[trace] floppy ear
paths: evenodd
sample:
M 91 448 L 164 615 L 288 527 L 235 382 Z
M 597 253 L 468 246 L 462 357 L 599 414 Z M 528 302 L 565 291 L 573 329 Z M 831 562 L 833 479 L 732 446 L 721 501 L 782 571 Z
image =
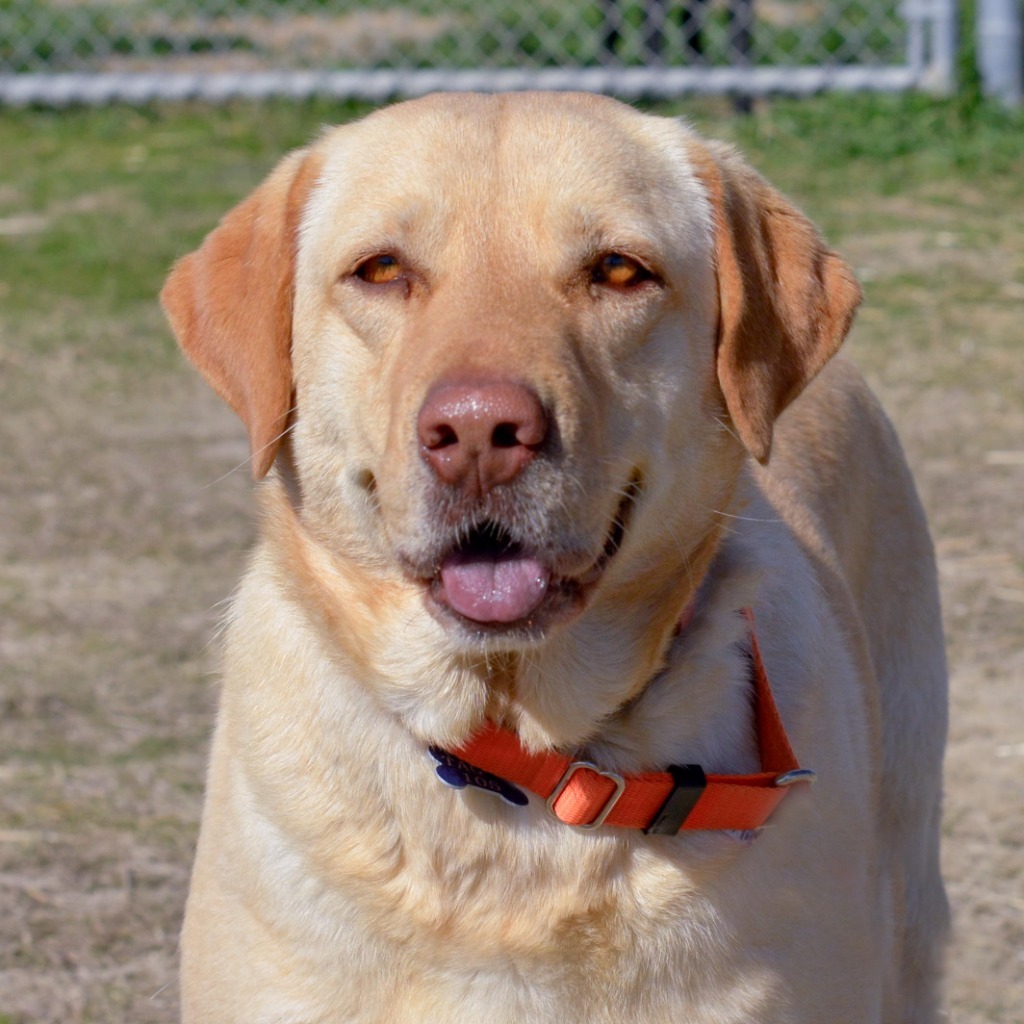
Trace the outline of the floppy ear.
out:
M 850 268 L 826 246 L 814 226 L 728 147 L 713 145 L 694 152 L 697 173 L 707 189 L 714 209 L 718 287 L 720 304 L 717 375 L 734 428 L 748 451 L 763 464 L 769 458 L 775 419 L 793 401 L 839 347 L 849 329 L 863 294 Z
M 320 169 L 320 160 L 300 150 L 283 159 L 254 193 L 227 214 L 198 250 L 176 262 L 161 293 L 161 301 L 181 348 L 211 386 L 238 414 L 248 430 L 254 479 L 265 476 L 273 462 L 291 409 L 292 382 L 290 361 L 296 233 L 303 208 Z

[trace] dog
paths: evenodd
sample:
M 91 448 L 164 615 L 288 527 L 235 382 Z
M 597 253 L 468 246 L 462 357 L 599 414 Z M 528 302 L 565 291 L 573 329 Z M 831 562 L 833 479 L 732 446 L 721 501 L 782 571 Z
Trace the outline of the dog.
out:
M 161 299 L 183 351 L 246 425 L 261 512 L 260 540 L 228 616 L 222 693 L 182 943 L 182 1018 L 191 1024 L 479 1024 L 929 1023 L 938 1017 L 947 908 L 937 860 L 947 682 L 933 552 L 919 500 L 893 431 L 859 374 L 836 354 L 862 296 L 853 274 L 807 219 L 728 147 L 702 140 L 684 124 L 591 95 L 435 95 L 379 110 L 292 153 L 169 274 Z

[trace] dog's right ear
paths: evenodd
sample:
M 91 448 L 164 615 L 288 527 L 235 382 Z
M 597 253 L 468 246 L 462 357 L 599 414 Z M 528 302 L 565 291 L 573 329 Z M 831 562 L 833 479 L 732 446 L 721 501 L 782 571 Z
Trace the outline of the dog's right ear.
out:
M 275 458 L 292 406 L 291 344 L 296 236 L 302 212 L 320 170 L 321 160 L 302 149 L 287 156 L 248 198 L 229 212 L 196 251 L 176 262 L 161 293 L 161 301 L 180 346 L 210 385 L 238 414 L 248 430 L 253 475 L 257 480 L 266 475 Z

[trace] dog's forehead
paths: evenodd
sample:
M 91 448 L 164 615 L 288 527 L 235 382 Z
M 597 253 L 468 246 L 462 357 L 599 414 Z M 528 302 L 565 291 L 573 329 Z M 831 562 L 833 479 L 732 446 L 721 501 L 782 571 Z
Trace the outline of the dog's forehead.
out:
M 437 96 L 392 106 L 338 132 L 339 149 L 363 162 L 362 170 L 373 176 L 386 172 L 394 183 L 424 181 L 432 185 L 446 179 L 465 186 L 495 174 L 522 188 L 536 178 L 545 185 L 568 178 L 566 170 L 583 177 L 630 179 L 642 170 L 646 179 L 654 179 L 659 169 L 657 147 L 652 145 L 651 130 L 669 122 L 643 115 L 622 104 L 596 96 L 534 94 L 491 96 Z M 489 189 L 501 182 L 484 181 Z
M 599 220 L 648 227 L 663 223 L 669 206 L 678 211 L 688 197 L 700 221 L 703 194 L 686 156 L 693 140 L 680 123 L 643 115 L 616 101 L 589 95 L 524 94 L 496 96 L 435 96 L 390 107 L 333 132 L 323 139 L 324 164 L 313 204 L 318 222 L 337 221 L 336 228 L 393 232 L 416 228 L 450 229 L 454 221 L 497 226 L 508 236 L 540 223 L 556 230 L 559 218 L 590 229 Z

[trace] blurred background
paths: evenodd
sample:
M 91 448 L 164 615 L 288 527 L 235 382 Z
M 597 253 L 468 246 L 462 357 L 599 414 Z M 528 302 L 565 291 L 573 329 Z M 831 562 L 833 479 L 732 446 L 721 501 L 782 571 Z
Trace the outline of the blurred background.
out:
M 176 943 L 198 819 L 216 688 L 218 623 L 254 535 L 243 428 L 183 363 L 155 301 L 170 262 L 193 246 L 286 150 L 389 99 L 441 89 L 578 88 L 607 92 L 664 115 L 685 114 L 704 134 L 729 140 L 812 216 L 856 269 L 868 296 L 846 348 L 879 392 L 901 434 L 931 519 L 943 590 L 953 693 L 943 860 L 956 920 L 948 977 L 948 1018 L 961 1024 L 1020 1024 L 1024 1015 L 1024 114 L 1021 108 L 1021 0 L 643 0 L 428 0 L 362 4 L 357 0 L 0 0 L 0 1024 L 169 1024 L 177 1018 Z
M 962 12 L 957 0 L 455 0 L 413 0 L 373 5 L 342 0 L 4 0 L 0 4 L 0 94 L 12 102 L 100 102 L 115 98 L 132 99 L 319 94 L 373 99 L 445 88 L 584 87 L 634 95 L 809 93 L 825 87 L 892 91 L 920 87 L 949 92 L 954 88 L 962 13 L 978 25 L 978 59 L 988 90 L 1012 102 L 1021 98 L 1021 0 L 972 0 L 971 11 Z

